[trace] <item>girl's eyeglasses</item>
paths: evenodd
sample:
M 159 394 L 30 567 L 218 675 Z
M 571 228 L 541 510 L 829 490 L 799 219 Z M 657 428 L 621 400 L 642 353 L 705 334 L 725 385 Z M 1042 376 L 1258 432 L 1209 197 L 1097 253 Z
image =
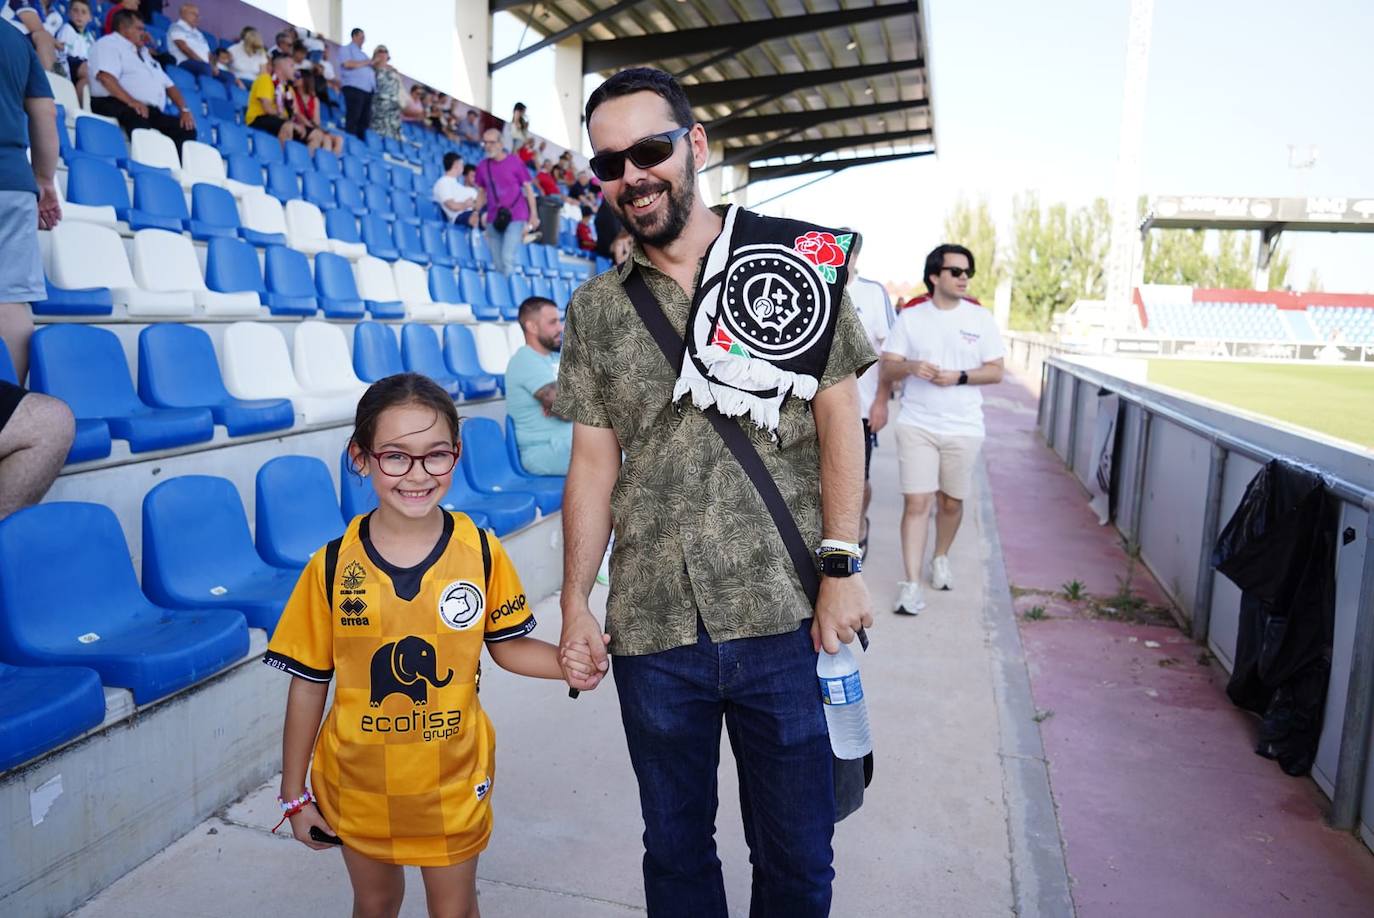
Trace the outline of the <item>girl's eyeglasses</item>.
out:
M 416 461 L 420 462 L 425 472 L 436 477 L 449 473 L 455 466 L 459 456 L 458 452 L 450 450 L 434 450 L 422 456 L 410 454 L 396 450 L 388 450 L 380 452 L 365 450 L 374 460 L 380 472 L 390 477 L 402 477 L 408 474 Z
M 589 162 L 591 171 L 600 181 L 614 181 L 622 178 L 627 156 L 638 168 L 646 169 L 664 162 L 672 155 L 676 141 L 691 131 L 691 127 L 681 127 L 674 130 L 651 136 L 637 142 L 625 150 L 600 154 L 592 157 Z

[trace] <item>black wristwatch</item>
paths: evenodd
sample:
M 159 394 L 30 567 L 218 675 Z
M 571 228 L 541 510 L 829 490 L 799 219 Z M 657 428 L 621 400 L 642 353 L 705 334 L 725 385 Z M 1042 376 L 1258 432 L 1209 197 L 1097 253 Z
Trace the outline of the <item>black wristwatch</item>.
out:
M 816 552 L 819 562 L 821 575 L 833 577 L 847 577 L 862 571 L 862 561 L 860 557 L 847 551 L 831 549 L 820 549 Z
M 969 379 L 967 371 L 961 371 L 958 380 L 957 385 L 965 385 L 968 383 Z

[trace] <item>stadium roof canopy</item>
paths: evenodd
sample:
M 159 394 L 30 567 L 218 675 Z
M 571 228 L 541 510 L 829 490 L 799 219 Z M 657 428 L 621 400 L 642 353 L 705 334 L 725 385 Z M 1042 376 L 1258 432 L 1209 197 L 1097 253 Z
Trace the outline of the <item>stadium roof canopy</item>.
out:
M 748 166 L 748 183 L 933 154 L 935 149 L 925 22 L 919 2 L 859 0 L 539 0 L 490 0 L 492 12 L 510 11 L 547 37 L 490 67 L 495 70 L 534 51 L 579 34 L 583 39 L 583 72 L 608 75 L 627 66 L 654 65 L 680 78 L 711 140 L 725 143 L 723 165 Z

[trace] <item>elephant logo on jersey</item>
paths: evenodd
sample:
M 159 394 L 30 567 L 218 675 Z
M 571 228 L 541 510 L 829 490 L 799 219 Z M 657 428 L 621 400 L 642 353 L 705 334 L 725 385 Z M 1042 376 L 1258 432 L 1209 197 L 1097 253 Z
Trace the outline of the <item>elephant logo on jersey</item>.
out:
M 476 585 L 468 581 L 455 581 L 445 588 L 439 601 L 438 610 L 439 616 L 453 630 L 465 630 L 481 619 L 485 606 L 484 594 Z
M 379 647 L 372 657 L 370 669 L 370 707 L 378 707 L 389 695 L 399 693 L 411 699 L 416 704 L 427 704 L 429 687 L 443 688 L 452 680 L 453 672 L 451 668 L 443 678 L 437 678 L 437 655 L 434 647 L 422 638 L 415 636 L 408 636 Z

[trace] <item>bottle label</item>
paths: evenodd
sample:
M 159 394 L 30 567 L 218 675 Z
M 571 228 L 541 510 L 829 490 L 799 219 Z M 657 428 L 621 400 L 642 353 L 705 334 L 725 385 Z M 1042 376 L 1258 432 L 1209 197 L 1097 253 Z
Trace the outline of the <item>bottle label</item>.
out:
M 821 694 L 823 703 L 827 705 L 845 705 L 854 703 L 863 699 L 863 691 L 859 673 L 855 672 L 838 678 L 824 678 L 820 679 Z

